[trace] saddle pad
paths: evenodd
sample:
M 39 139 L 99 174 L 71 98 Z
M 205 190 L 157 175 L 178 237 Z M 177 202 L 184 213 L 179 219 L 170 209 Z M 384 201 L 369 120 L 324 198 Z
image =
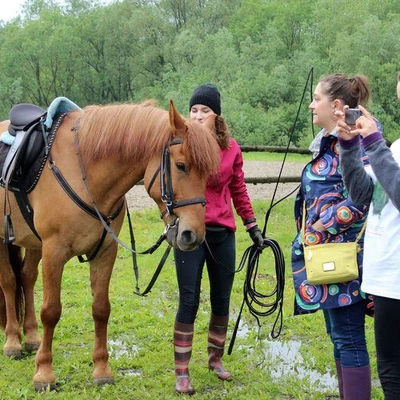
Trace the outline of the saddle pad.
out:
M 48 108 L 47 113 L 47 117 L 44 125 L 49 129 L 52 125 L 56 115 L 70 112 L 75 110 L 82 111 L 80 107 L 66 97 L 58 97 L 54 99 Z M 7 131 L 0 134 L 0 141 L 8 145 L 12 145 L 15 138 L 16 137 L 12 135 Z M 4 160 L 1 165 L 1 167 L 4 163 Z

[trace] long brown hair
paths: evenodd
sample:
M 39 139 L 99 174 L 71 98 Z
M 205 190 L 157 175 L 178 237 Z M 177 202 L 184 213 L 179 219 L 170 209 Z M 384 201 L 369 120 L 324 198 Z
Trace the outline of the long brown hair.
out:
M 228 127 L 225 121 L 221 116 L 217 115 L 215 119 L 215 133 L 217 141 L 221 149 L 224 149 L 228 148 L 230 135 Z

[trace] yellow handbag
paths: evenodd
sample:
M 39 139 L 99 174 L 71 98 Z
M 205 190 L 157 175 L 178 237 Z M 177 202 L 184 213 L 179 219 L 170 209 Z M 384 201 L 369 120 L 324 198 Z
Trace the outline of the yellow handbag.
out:
M 356 242 L 336 243 L 330 243 L 307 246 L 304 245 L 305 223 L 305 203 L 303 203 L 302 232 L 302 239 L 304 251 L 304 256 L 308 283 L 317 285 L 339 283 L 347 282 L 357 278 L 359 275 L 359 271 L 357 261 L 357 254 L 360 249 L 358 242 L 362 235 L 365 229 L 365 222 L 355 241 Z

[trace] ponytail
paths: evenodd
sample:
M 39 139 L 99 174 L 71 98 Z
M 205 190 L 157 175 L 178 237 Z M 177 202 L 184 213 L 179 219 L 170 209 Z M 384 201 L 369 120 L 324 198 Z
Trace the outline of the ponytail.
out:
M 331 100 L 338 99 L 342 100 L 345 104 L 352 108 L 356 108 L 358 104 L 367 105 L 370 97 L 370 92 L 368 80 L 366 76 L 360 74 L 350 78 L 346 75 L 342 74 L 334 74 L 321 79 L 320 81 L 325 92 Z

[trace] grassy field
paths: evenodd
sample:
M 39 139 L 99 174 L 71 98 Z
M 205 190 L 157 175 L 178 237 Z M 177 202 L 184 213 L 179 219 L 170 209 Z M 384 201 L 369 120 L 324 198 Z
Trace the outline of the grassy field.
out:
M 243 156 L 246 161 L 283 161 L 284 153 L 271 153 L 265 152 L 259 151 L 261 152 L 249 152 L 243 153 Z M 286 160 L 288 162 L 301 162 L 302 164 L 310 159 L 310 155 L 298 154 L 292 153 L 287 155 Z
M 64 272 L 62 297 L 63 309 L 62 317 L 56 329 L 53 348 L 54 368 L 59 387 L 59 391 L 40 395 L 33 390 L 34 355 L 26 355 L 19 362 L 0 356 L 0 399 L 128 399 L 175 399 L 174 385 L 172 328 L 177 306 L 177 288 L 172 254 L 169 258 L 152 292 L 145 299 L 134 294 L 135 283 L 130 253 L 120 247 L 111 282 L 110 296 L 112 309 L 109 325 L 109 345 L 111 366 L 115 374 L 115 385 L 94 387 L 91 380 L 92 364 L 93 328 L 88 266 L 73 259 L 67 264 Z M 281 203 L 273 209 L 268 225 L 267 236 L 278 242 L 286 258 L 286 283 L 284 301 L 283 329 L 279 339 L 273 340 L 269 337 L 276 314 L 261 319 L 261 329 L 246 308 L 232 354 L 224 357 L 226 368 L 235 376 L 231 382 L 220 382 L 207 368 L 207 328 L 210 311 L 207 272 L 204 273 L 200 307 L 195 328 L 195 337 L 191 367 L 192 382 L 197 392 L 192 399 L 334 399 L 337 395 L 332 347 L 325 332 L 322 312 L 300 317 L 293 317 L 293 292 L 290 268 L 290 246 L 294 235 L 293 210 L 293 197 Z M 133 222 L 138 250 L 144 250 L 154 243 L 163 230 L 156 208 L 132 212 Z M 162 254 L 163 247 L 153 255 L 139 256 L 140 288 L 145 289 Z M 228 334 L 230 338 L 243 298 L 243 283 L 245 275 L 245 269 L 236 275 L 231 304 L 231 318 Z M 257 284 L 263 291 L 272 287 L 275 272 L 271 254 L 266 250 L 261 257 L 261 266 Z M 377 380 L 372 318 L 367 318 L 367 338 L 372 362 L 373 378 Z M 238 221 L 237 262 L 239 262 L 246 248 L 252 244 Z M 253 208 L 261 222 L 269 205 L 269 201 L 256 201 Z M 42 297 L 40 277 L 36 288 L 38 312 Z M 383 399 L 381 388 L 373 387 L 373 399 Z M 123 241 L 129 242 L 128 230 L 125 224 L 122 236 Z M 0 342 L 4 343 L 4 333 L 0 332 Z

